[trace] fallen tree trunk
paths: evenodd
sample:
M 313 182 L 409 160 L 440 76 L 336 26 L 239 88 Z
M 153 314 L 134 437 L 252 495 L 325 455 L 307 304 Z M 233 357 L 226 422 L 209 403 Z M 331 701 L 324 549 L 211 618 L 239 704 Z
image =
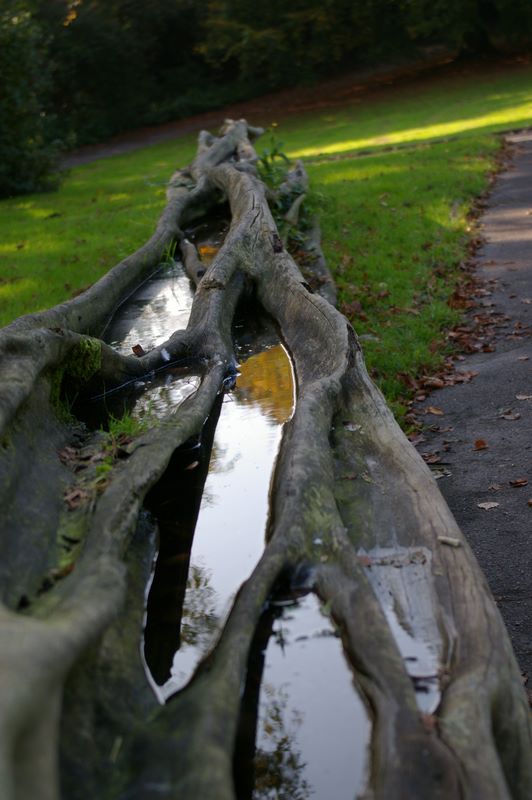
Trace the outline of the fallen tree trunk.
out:
M 532 793 L 531 737 L 527 702 L 506 631 L 478 567 L 425 464 L 401 432 L 367 373 L 355 331 L 333 305 L 334 291 L 317 244 L 308 234 L 305 278 L 282 243 L 257 171 L 252 139 L 261 133 L 241 121 L 227 123 L 218 138 L 202 132 L 195 162 L 171 178 L 166 209 L 150 242 L 81 296 L 47 312 L 24 317 L 0 332 L 1 373 L 0 406 L 2 496 L 0 654 L 0 793 L 3 798 L 58 798 L 62 779 L 64 797 L 234 798 L 233 753 L 250 648 L 263 610 L 284 580 L 297 589 L 298 575 L 319 595 L 338 627 L 358 690 L 368 706 L 373 726 L 366 798 L 529 798 Z M 271 513 L 265 552 L 240 590 L 220 635 L 190 683 L 165 706 L 160 708 L 145 678 L 138 651 L 144 608 L 144 590 L 156 544 L 143 509 L 180 447 L 199 436 L 208 451 L 205 423 L 238 370 L 231 329 L 237 304 L 252 294 L 279 326 L 297 375 L 297 407 L 285 432 L 273 480 Z M 102 477 L 97 463 L 106 435 L 88 431 L 64 410 L 66 394 L 101 395 L 178 363 L 199 375 L 199 387 L 169 416 L 127 445 Z M 188 273 L 197 285 L 189 325 L 146 353 L 124 357 L 99 339 L 117 306 L 154 271 L 173 241 L 178 240 Z M 230 203 L 230 228 L 220 250 L 206 271 L 182 230 L 223 203 Z M 429 683 L 436 702 L 428 711 L 420 708 L 416 681 L 401 650 L 396 627 L 431 641 L 436 656 Z M 300 167 L 281 190 L 289 197 L 288 224 L 296 222 L 305 188 Z

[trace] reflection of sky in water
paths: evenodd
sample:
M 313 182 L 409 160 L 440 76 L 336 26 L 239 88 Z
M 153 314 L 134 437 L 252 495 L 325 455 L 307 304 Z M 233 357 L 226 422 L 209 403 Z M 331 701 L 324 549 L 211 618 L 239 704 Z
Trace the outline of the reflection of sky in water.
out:
M 406 548 L 397 546 L 388 548 L 382 547 L 374 548 L 368 553 L 373 565 L 365 571 L 381 605 L 399 650 L 404 660 L 406 669 L 414 684 L 418 706 L 423 712 L 432 713 L 437 709 L 441 698 L 439 670 L 442 660 L 443 644 L 435 613 L 431 574 L 431 552 L 424 548 Z
M 188 681 L 201 658 L 213 643 L 239 586 L 250 574 L 262 554 L 269 507 L 268 502 L 270 480 L 282 433 L 282 426 L 293 413 L 295 385 L 289 356 L 280 344 L 248 357 L 241 365 L 236 386 L 225 398 L 215 435 L 210 464 L 194 538 L 181 625 L 181 646 L 174 659 L 171 678 L 161 687 L 152 686 L 162 701 Z M 139 344 L 146 351 L 162 343 L 176 330 L 186 328 L 194 291 L 180 264 L 165 267 L 132 295 L 109 326 L 106 338 L 120 353 L 130 355 L 134 346 Z M 137 400 L 132 411 L 134 416 L 168 416 L 198 386 L 199 378 L 188 374 L 177 366 L 155 376 Z M 216 247 L 199 246 L 202 258 L 207 264 L 216 253 Z
M 132 348 L 139 343 L 146 352 L 165 341 L 177 330 L 186 328 L 188 322 L 193 295 L 193 288 L 180 263 L 162 267 L 160 272 L 138 289 L 122 307 L 106 332 L 106 340 L 119 352 L 125 355 L 132 355 Z M 199 386 L 199 377 L 188 375 L 177 367 L 156 376 L 137 400 L 131 414 L 139 419 L 145 416 L 166 417 L 187 397 Z
M 174 332 L 187 326 L 193 294 L 192 286 L 179 262 L 165 267 L 136 291 L 122 307 L 106 332 L 106 340 L 122 354 L 131 355 L 133 345 L 141 344 L 146 352 L 154 347 L 163 343 Z
M 283 347 L 278 345 L 251 357 L 242 364 L 235 389 L 225 397 L 215 435 L 211 459 L 192 547 L 191 564 L 183 612 L 182 644 L 174 659 L 171 677 L 161 690 L 162 697 L 168 697 L 187 682 L 201 658 L 212 643 L 219 628 L 224 622 L 237 589 L 250 574 L 262 554 L 269 507 L 269 484 L 282 433 L 282 425 L 292 414 L 294 402 L 294 383 L 290 361 Z M 197 629 L 187 636 L 187 625 L 194 618 Z
M 335 635 L 329 618 L 321 613 L 318 598 L 310 593 L 295 606 L 284 608 L 282 616 L 277 619 L 267 649 L 259 706 L 255 764 L 256 774 L 254 800 L 301 800 L 312 797 L 318 800 L 352 800 L 364 788 L 368 772 L 368 751 L 371 732 L 371 725 L 364 705 L 353 685 L 352 675 L 344 656 L 340 640 Z

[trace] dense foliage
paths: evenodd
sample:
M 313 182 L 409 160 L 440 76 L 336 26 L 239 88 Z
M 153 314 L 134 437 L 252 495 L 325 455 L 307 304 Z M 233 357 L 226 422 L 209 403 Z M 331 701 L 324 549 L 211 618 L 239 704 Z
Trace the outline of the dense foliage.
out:
M 417 0 L 291 0 L 212 0 L 204 3 L 188 0 L 3 0 L 0 15 L 0 161 L 4 164 L 0 177 L 0 196 L 41 186 L 50 169 L 50 143 L 54 138 L 79 144 L 98 140 L 129 127 L 176 118 L 289 83 L 306 81 L 357 65 L 415 57 L 425 48 L 439 44 L 453 50 L 522 49 L 532 42 L 532 4 L 527 0 Z
M 54 182 L 53 172 L 56 149 L 44 106 L 49 88 L 44 62 L 41 32 L 24 5 L 16 0 L 5 0 L 0 11 L 0 196 L 28 192 L 50 187 Z

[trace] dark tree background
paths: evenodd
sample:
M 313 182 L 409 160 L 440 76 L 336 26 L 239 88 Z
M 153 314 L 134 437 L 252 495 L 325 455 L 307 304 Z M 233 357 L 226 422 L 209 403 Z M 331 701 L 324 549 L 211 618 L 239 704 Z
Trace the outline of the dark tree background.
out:
M 520 51 L 532 43 L 532 4 L 527 0 L 291 0 L 211 0 L 29 0 L 0 0 L 0 164 L 0 197 L 47 187 L 58 142 L 64 147 L 97 141 L 130 127 L 174 119 L 300 81 L 308 82 L 356 66 L 417 57 L 424 48 L 442 44 L 454 52 Z

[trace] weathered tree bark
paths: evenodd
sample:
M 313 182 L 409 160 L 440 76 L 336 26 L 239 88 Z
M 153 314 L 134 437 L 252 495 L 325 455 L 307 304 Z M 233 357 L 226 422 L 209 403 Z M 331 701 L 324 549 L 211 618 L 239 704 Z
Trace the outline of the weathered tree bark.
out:
M 241 122 L 227 122 L 218 139 L 203 131 L 194 164 L 172 176 L 167 205 L 151 241 L 81 296 L 46 312 L 25 317 L 0 331 L 1 529 L 0 698 L 0 796 L 6 800 L 59 797 L 61 752 L 64 797 L 233 798 L 232 758 L 249 650 L 262 611 L 281 576 L 304 567 L 339 628 L 358 688 L 368 703 L 373 725 L 368 798 L 524 799 L 532 796 L 531 734 L 527 702 L 506 631 L 478 566 L 426 466 L 401 432 L 365 369 L 361 350 L 351 325 L 334 307 L 334 290 L 316 239 L 308 241 L 305 279 L 280 239 L 255 164 L 252 140 L 261 132 Z M 161 480 L 177 448 L 201 433 L 224 385 L 234 377 L 236 366 L 231 329 L 237 303 L 250 290 L 277 323 L 293 360 L 297 377 L 297 409 L 285 432 L 274 478 L 268 543 L 251 577 L 241 588 L 216 646 L 188 686 L 164 707 L 159 707 L 144 677 L 138 653 L 146 582 L 155 544 L 142 511 L 146 496 Z M 63 392 L 100 393 L 165 367 L 168 357 L 200 372 L 200 387 L 159 425 L 132 442 L 103 481 L 90 458 L 75 462 L 80 451 L 96 454 L 103 438 L 59 414 Z M 118 305 L 155 270 L 168 246 L 177 239 L 188 272 L 197 285 L 189 326 L 141 357 L 124 357 L 98 339 Z M 433 716 L 420 713 L 415 690 L 389 624 L 389 608 L 414 635 L 421 625 L 439 649 L 441 702 Z M 223 201 L 229 202 L 232 223 L 222 248 L 206 272 L 181 231 Z M 287 221 L 296 224 L 305 180 L 299 166 L 282 190 L 294 195 Z M 81 501 L 70 510 L 63 497 L 77 491 Z M 69 446 L 73 462 L 58 456 Z

